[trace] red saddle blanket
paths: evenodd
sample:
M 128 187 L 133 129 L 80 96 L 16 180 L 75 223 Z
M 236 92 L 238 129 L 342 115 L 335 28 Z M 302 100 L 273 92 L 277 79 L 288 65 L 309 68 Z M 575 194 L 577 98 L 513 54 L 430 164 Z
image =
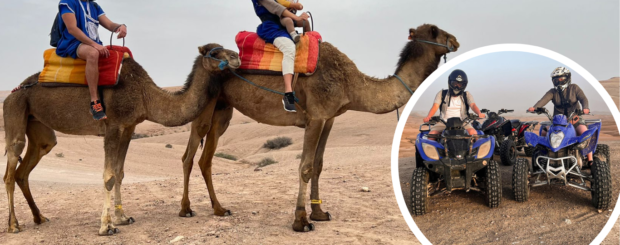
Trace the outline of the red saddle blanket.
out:
M 56 49 L 52 48 L 44 51 L 44 68 L 40 74 L 39 81 L 43 86 L 87 86 L 87 82 L 85 74 L 86 61 L 79 59 L 74 59 L 70 57 L 61 57 L 56 54 Z M 110 56 L 106 58 L 99 58 L 99 86 L 113 86 L 117 84 L 124 58 L 133 58 L 131 51 L 127 47 L 115 46 L 106 46 L 110 52 Z
M 282 60 L 283 54 L 272 44 L 265 43 L 256 33 L 252 32 L 242 31 L 237 34 L 235 40 L 239 49 L 239 53 L 241 61 L 241 65 L 239 69 L 251 72 L 262 71 L 270 71 L 275 74 L 281 74 L 282 70 Z M 301 36 L 300 41 L 296 46 L 295 72 L 306 75 L 312 75 L 316 70 L 318 65 L 319 53 L 319 47 L 322 37 L 317 31 L 307 32 Z

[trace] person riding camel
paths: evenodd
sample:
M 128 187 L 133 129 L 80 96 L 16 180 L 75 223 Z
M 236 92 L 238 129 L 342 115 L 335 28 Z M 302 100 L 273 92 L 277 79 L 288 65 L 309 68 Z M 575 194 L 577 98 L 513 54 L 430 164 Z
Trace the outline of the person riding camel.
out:
M 585 115 L 590 113 L 588 100 L 584 93 L 579 86 L 575 84 L 571 84 L 571 71 L 565 67 L 557 67 L 551 74 L 551 76 L 554 87 L 547 92 L 534 106 L 529 108 L 527 111 L 534 112 L 536 108 L 544 107 L 549 101 L 552 101 L 554 105 L 554 112 L 553 116 L 560 115 L 564 115 L 568 117 L 579 108 L 579 102 Z M 587 130 L 584 119 L 579 115 L 574 115 L 570 120 L 578 136 L 579 136 Z M 592 153 L 588 153 L 588 160 L 590 166 L 593 161 L 593 157 Z M 544 127 L 541 136 L 547 136 L 548 127 Z
M 464 71 L 457 69 L 450 74 L 448 79 L 449 89 L 439 91 L 435 98 L 434 103 L 427 116 L 427 117 L 422 120 L 426 123 L 428 123 L 439 108 L 440 110 L 440 117 L 445 120 L 455 117 L 461 118 L 461 120 L 465 119 L 469 113 L 469 108 L 479 115 L 480 119 L 486 117 L 479 109 L 475 103 L 473 97 L 470 92 L 465 91 L 468 83 L 467 75 Z M 436 124 L 431 127 L 429 134 L 440 134 L 445 130 L 446 126 L 442 124 Z M 469 135 L 477 135 L 477 132 L 470 123 L 464 127 L 468 131 Z
M 292 88 L 292 83 L 294 72 L 296 49 L 295 42 L 299 41 L 299 34 L 295 31 L 295 27 L 303 27 L 303 21 L 308 20 L 309 16 L 305 13 L 298 16 L 286 9 L 291 8 L 298 10 L 302 10 L 304 6 L 296 2 L 290 2 L 283 0 L 252 0 L 255 12 L 262 22 L 257 28 L 257 35 L 267 43 L 271 43 L 283 53 L 282 67 L 285 89 L 285 94 L 283 100 L 284 109 L 289 112 L 296 112 L 295 104 L 295 97 Z M 306 31 L 309 31 L 309 25 L 306 25 Z
M 102 8 L 92 0 L 61 0 L 59 3 L 59 16 L 58 27 L 62 30 L 61 34 L 61 38 L 58 42 L 56 54 L 62 57 L 71 57 L 75 59 L 79 58 L 86 61 L 85 73 L 88 84 L 91 100 L 90 107 L 90 111 L 95 120 L 102 120 L 107 118 L 98 96 L 99 69 L 98 65 L 99 57 L 109 57 L 109 50 L 103 46 L 98 33 L 98 27 L 101 25 L 108 30 L 117 33 L 119 38 L 124 38 L 127 34 L 127 29 L 125 24 L 118 24 L 111 21 L 106 15 Z

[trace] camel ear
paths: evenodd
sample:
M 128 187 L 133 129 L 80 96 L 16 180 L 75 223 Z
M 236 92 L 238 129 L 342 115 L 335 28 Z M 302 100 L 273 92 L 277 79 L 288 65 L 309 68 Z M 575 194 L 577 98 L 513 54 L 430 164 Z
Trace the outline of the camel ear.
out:
M 206 50 L 204 46 L 199 46 L 198 49 L 200 54 L 204 55 L 203 56 L 207 55 L 208 51 Z
M 414 28 L 410 28 L 409 33 L 408 41 L 409 40 L 413 40 L 415 35 L 415 30 Z
M 432 26 L 430 30 L 431 32 L 431 36 L 432 34 L 433 39 L 437 38 L 437 37 L 439 34 L 439 30 L 436 26 Z

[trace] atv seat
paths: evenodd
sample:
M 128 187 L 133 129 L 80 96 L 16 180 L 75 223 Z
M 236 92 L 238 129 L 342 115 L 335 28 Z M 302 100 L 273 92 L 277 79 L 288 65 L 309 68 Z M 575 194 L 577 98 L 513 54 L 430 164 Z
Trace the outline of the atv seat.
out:
M 594 124 L 595 123 L 599 123 L 603 121 L 600 119 L 593 119 L 591 120 L 584 120 L 586 125 Z
M 518 119 L 514 119 L 509 121 L 511 122 L 513 128 L 518 128 L 521 124 L 520 120 Z

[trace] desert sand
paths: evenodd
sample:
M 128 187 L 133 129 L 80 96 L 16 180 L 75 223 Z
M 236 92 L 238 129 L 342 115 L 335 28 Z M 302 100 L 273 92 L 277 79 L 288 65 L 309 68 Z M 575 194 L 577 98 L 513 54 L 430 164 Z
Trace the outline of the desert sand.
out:
M 332 213 L 333 221 L 316 223 L 316 230 L 309 233 L 296 233 L 291 229 L 298 186 L 298 156 L 302 150 L 303 129 L 291 127 L 277 127 L 260 124 L 235 111 L 231 126 L 219 142 L 218 151 L 236 156 L 239 160 L 235 161 L 215 157 L 214 162 L 214 185 L 219 199 L 223 206 L 233 211 L 230 217 L 214 217 L 204 180 L 196 163 L 190 180 L 190 198 L 193 210 L 199 214 L 191 219 L 178 217 L 183 188 L 182 157 L 189 135 L 189 126 L 165 128 L 148 121 L 138 126 L 136 133 L 149 136 L 132 141 L 125 165 L 125 178 L 123 188 L 123 207 L 128 214 L 137 220 L 131 226 L 119 226 L 121 233 L 111 237 L 97 237 L 103 201 L 102 171 L 104 154 L 102 137 L 58 135 L 58 145 L 41 162 L 31 175 L 30 180 L 34 198 L 42 212 L 52 222 L 39 225 L 34 224 L 29 208 L 19 189 L 15 192 L 16 215 L 24 230 L 18 234 L 6 234 L 6 227 L 0 227 L 0 244 L 160 244 L 165 244 L 179 236 L 185 237 L 177 244 L 225 243 L 229 244 L 250 243 L 269 243 L 289 244 L 296 243 L 419 244 L 403 219 L 395 201 L 390 172 L 390 158 L 391 144 L 397 121 L 395 113 L 383 115 L 349 112 L 337 119 L 327 146 L 323 173 L 321 177 L 321 197 L 324 201 L 323 210 Z M 279 150 L 267 150 L 261 147 L 268 140 L 280 136 L 291 137 L 294 144 Z M 269 156 L 279 162 L 255 172 L 257 162 Z M 0 213 L 8 213 L 5 194 L 0 196 Z M 5 169 L 6 157 L 0 155 L 0 168 Z M 4 131 L 0 135 L 0 145 L 4 145 Z M 361 192 L 361 187 L 368 187 L 371 192 Z M 173 148 L 165 148 L 166 144 L 171 144 Z

